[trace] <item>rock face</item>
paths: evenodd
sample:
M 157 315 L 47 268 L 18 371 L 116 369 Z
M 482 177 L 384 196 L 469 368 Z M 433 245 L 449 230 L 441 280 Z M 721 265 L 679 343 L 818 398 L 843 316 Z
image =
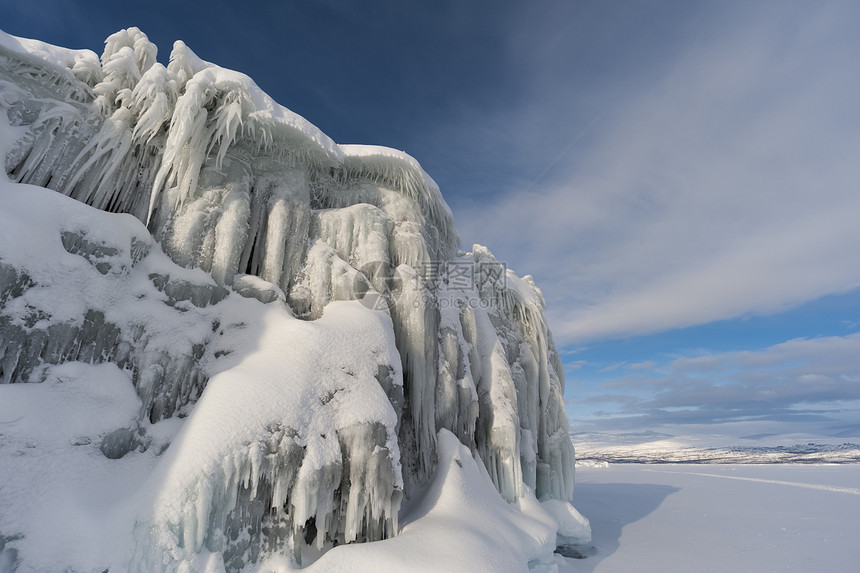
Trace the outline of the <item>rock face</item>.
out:
M 180 41 L 175 43 L 167 68 L 155 61 L 156 48 L 139 29 L 128 28 L 109 37 L 101 59 L 91 52 L 66 50 L 3 35 L 0 44 L 0 146 L 8 179 L 56 191 L 110 215 L 64 200 L 42 214 L 46 192 L 21 185 L 8 193 L 4 216 L 44 219 L 15 235 L 21 243 L 0 243 L 0 383 L 29 383 L 50 380 L 55 365 L 69 362 L 112 363 L 128 375 L 140 401 L 138 417 L 101 437 L 100 450 L 110 459 L 157 446 L 160 459 L 149 486 L 153 509 L 136 517 L 134 566 L 141 570 L 171 569 L 202 551 L 220 552 L 229 571 L 279 550 L 301 559 L 300 546 L 377 540 L 397 534 L 400 501 L 425 485 L 435 469 L 437 432 L 448 429 L 481 460 L 502 497 L 513 502 L 528 488 L 540 499 L 572 499 L 574 457 L 563 400 L 564 376 L 544 315 L 544 299 L 529 277 L 519 278 L 478 244 L 464 254 L 449 210 L 434 182 L 409 155 L 388 148 L 337 145 L 303 118 L 276 104 L 247 77 L 202 61 Z M 186 420 L 175 438 L 156 444 L 146 430 L 172 417 Z

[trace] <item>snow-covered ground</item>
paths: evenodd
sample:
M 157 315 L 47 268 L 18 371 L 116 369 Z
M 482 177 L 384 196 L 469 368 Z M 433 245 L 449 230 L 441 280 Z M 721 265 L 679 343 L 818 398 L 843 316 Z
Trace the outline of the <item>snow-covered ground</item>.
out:
M 860 544 L 857 536 L 860 529 L 860 464 L 706 464 L 609 464 L 594 462 L 577 466 L 576 505 L 591 522 L 593 540 L 584 559 L 567 559 L 568 570 L 578 572 L 805 572 L 847 572 L 860 570 Z

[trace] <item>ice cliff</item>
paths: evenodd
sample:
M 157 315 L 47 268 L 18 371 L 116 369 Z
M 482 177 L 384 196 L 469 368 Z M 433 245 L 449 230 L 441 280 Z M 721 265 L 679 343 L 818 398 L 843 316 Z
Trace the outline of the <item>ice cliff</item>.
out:
M 397 537 L 402 503 L 424 496 L 440 467 L 466 451 L 502 497 L 513 506 L 528 498 L 544 502 L 555 528 L 573 518 L 574 457 L 563 400 L 564 376 L 544 314 L 545 301 L 530 277 L 519 278 L 481 245 L 462 253 L 450 211 L 433 180 L 405 153 L 381 147 L 338 145 L 303 118 L 278 105 L 245 76 L 200 60 L 183 42 L 175 42 L 167 68 L 156 61 L 156 47 L 134 27 L 108 37 L 102 57 L 0 34 L 0 151 L 7 178 L 0 197 L 0 377 L 0 414 L 12 418 L 0 456 L 15 460 L 5 476 L 12 481 L 43 454 L 74 444 L 95 467 L 122 474 L 115 503 L 129 506 L 104 520 L 130 533 L 127 555 L 91 548 L 75 569 L 183 570 L 188 567 L 236 571 L 281 555 L 292 568 L 338 545 Z M 45 437 L 39 421 L 45 417 L 18 388 L 37 387 L 54 397 L 72 393 L 65 406 L 85 410 L 100 399 L 111 411 L 84 422 L 67 421 L 70 435 Z M 0 552 L 26 568 L 26 542 L 40 537 L 37 517 L 14 518 L 0 513 Z M 460 445 L 439 447 L 453 433 Z M 586 534 L 567 525 L 570 539 Z

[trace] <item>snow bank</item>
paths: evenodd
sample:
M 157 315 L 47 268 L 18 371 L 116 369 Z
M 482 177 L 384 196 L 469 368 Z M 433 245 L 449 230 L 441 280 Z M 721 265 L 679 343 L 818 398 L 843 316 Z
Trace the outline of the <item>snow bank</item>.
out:
M 309 568 L 308 572 L 339 571 L 366 572 L 370 573 L 404 571 L 424 572 L 453 571 L 491 571 L 495 572 L 552 571 L 558 566 L 554 554 L 556 523 L 541 507 L 530 491 L 516 504 L 508 504 L 500 497 L 486 471 L 464 446 L 449 431 L 441 430 L 437 438 L 439 459 L 436 472 L 421 497 L 413 500 L 404 515 L 405 524 L 397 537 L 373 544 L 339 546 L 324 555 Z M 294 571 L 283 559 L 273 559 L 260 565 L 260 571 Z

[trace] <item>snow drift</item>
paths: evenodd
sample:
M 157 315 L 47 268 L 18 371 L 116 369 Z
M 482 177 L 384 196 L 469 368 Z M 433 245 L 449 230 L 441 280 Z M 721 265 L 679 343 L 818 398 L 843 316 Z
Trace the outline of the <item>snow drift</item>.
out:
M 102 57 L 0 34 L 0 152 L 9 181 L 0 186 L 0 370 L 4 444 L 3 508 L 0 518 L 0 560 L 30 569 L 242 570 L 264 562 L 289 569 L 319 558 L 318 567 L 355 542 L 383 540 L 400 534 L 401 505 L 451 481 L 436 474 L 464 447 L 501 497 L 533 521 L 518 531 L 535 542 L 524 544 L 509 569 L 551 567 L 555 532 L 569 542 L 588 538 L 588 526 L 572 507 L 574 458 L 563 401 L 564 374 L 544 316 L 544 299 L 529 277 L 519 278 L 479 245 L 462 253 L 450 211 L 433 180 L 405 153 L 381 147 L 337 145 L 306 120 L 275 103 L 246 76 L 200 60 L 185 44 L 176 41 L 167 68 L 156 61 L 156 47 L 132 27 L 108 37 Z M 33 494 L 66 506 L 65 498 L 79 496 L 80 506 L 66 508 L 59 521 L 89 519 L 104 538 L 119 539 L 111 549 L 68 533 L 47 532 L 44 520 L 18 499 Z M 93 511 L 80 487 L 94 480 L 108 492 Z M 90 411 L 94 400 L 105 403 L 105 414 L 84 420 L 69 415 L 66 408 Z M 51 459 L 62 462 L 36 480 L 30 476 Z

